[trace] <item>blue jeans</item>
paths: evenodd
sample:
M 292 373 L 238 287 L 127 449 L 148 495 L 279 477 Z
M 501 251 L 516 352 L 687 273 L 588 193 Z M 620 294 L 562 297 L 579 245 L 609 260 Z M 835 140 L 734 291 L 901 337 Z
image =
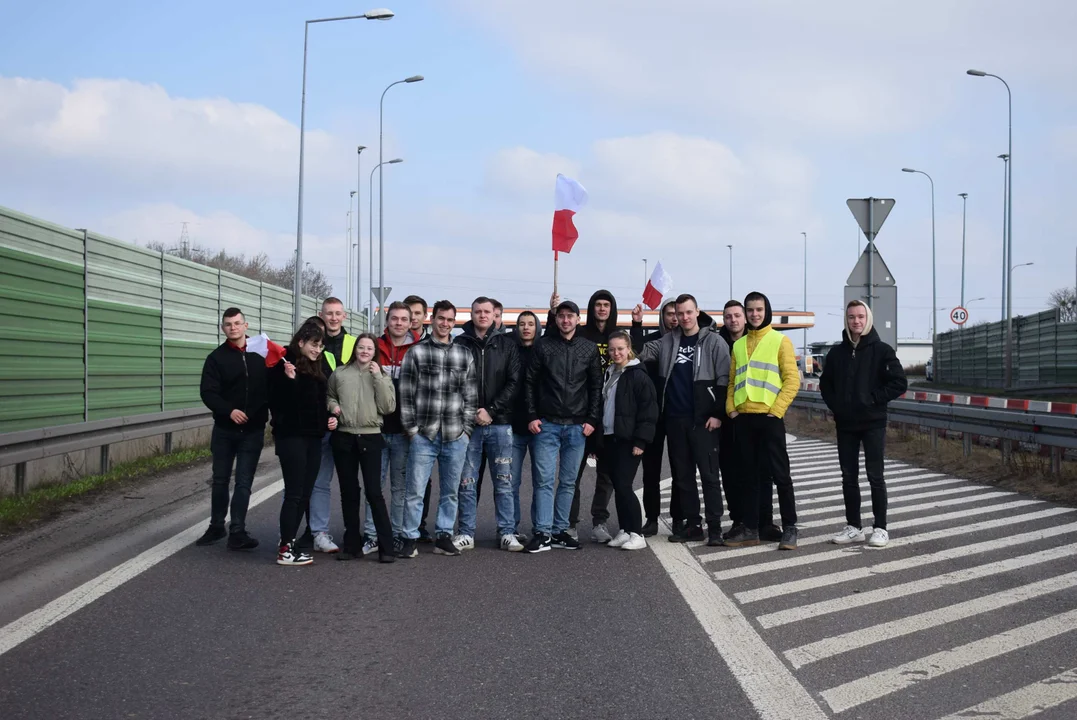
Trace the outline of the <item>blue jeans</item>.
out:
M 439 534 L 451 534 L 456 520 L 458 491 L 462 469 L 469 442 L 468 436 L 464 434 L 452 441 L 443 441 L 439 432 L 432 441 L 420 434 L 411 438 L 407 464 L 404 518 L 404 537 L 417 540 L 423 505 L 423 496 L 430 479 L 434 464 L 438 464 L 440 496 L 435 530 Z
M 308 515 L 308 526 L 312 533 L 328 532 L 329 528 L 331 505 L 331 491 L 335 466 L 329 439 L 332 433 L 328 432 L 322 437 L 321 454 L 321 462 L 316 480 L 311 494 Z
M 248 430 L 227 428 L 215 425 L 211 434 L 212 472 L 211 525 L 224 527 L 226 516 L 230 513 L 230 533 L 244 531 L 252 485 L 264 442 L 264 429 Z M 234 466 L 235 472 L 235 484 L 229 507 L 229 489 Z
M 476 482 L 484 450 L 491 465 L 497 528 L 499 535 L 511 534 L 515 532 L 513 511 L 511 470 L 513 446 L 513 435 L 511 425 L 476 426 L 470 439 L 463 468 L 459 492 L 459 532 L 463 535 L 475 536 L 478 497 L 476 490 Z
M 541 431 L 533 440 L 532 448 L 534 493 L 532 511 L 535 532 L 555 534 L 565 531 L 569 526 L 569 516 L 575 489 L 577 475 L 585 452 L 585 438 L 582 425 L 560 425 L 542 419 Z M 556 500 L 554 495 L 556 482 Z
M 513 434 L 513 440 L 511 474 L 514 526 L 513 533 L 518 532 L 521 520 L 520 491 L 524 459 L 529 449 L 533 448 L 534 436 L 528 432 L 527 434 Z M 533 449 L 531 453 L 532 478 L 537 477 L 537 470 L 535 466 L 535 455 Z M 531 517 L 532 526 L 537 525 L 534 511 L 535 507 L 533 502 Z
M 383 494 L 387 481 L 390 489 L 389 514 L 393 537 L 402 537 L 403 530 L 406 486 L 406 477 L 409 443 L 406 434 L 383 434 L 385 446 L 382 452 L 382 466 L 381 485 Z M 364 533 L 367 537 L 376 537 L 377 534 L 372 513 L 369 505 L 366 506 Z

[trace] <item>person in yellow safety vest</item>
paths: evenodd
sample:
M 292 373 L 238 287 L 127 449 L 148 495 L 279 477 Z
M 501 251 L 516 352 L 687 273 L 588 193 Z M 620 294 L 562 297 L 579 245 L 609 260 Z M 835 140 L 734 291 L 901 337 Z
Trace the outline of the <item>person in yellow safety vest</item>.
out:
M 724 541 L 728 547 L 742 547 L 760 544 L 759 497 L 760 487 L 769 474 L 777 488 L 783 527 L 778 550 L 792 550 L 797 548 L 796 508 L 785 437 L 784 414 L 800 389 L 800 376 L 792 340 L 772 328 L 772 311 L 769 299 L 761 293 L 753 292 L 746 295 L 745 304 L 748 333 L 734 343 L 732 361 L 735 371 L 730 372 L 726 404 L 727 415 L 734 422 L 741 470 L 740 505 L 743 527 Z

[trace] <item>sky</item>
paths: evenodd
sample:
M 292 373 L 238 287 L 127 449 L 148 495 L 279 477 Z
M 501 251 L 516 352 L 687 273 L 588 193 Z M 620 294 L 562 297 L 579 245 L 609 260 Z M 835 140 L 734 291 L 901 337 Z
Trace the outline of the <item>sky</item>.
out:
M 1005 77 L 1013 92 L 1013 264 L 1034 263 L 1014 271 L 1014 314 L 1044 310 L 1050 291 L 1075 284 L 1077 240 L 1067 208 L 1077 166 L 1077 61 L 1070 35 L 1077 22 L 1077 4 L 1064 0 L 915 0 L 899 3 L 691 0 L 548 0 L 540 4 L 487 0 L 384 0 L 397 16 L 386 22 L 355 20 L 310 25 L 307 75 L 303 256 L 345 293 L 350 192 L 358 189 L 364 301 L 367 295 L 370 177 L 379 148 L 379 97 L 388 84 L 419 73 L 425 81 L 394 86 L 385 96 L 383 158 L 405 158 L 384 168 L 384 268 L 394 300 L 413 292 L 463 305 L 482 293 L 512 305 L 544 306 L 552 289 L 551 225 L 555 175 L 563 172 L 587 186 L 591 201 L 576 217 L 581 239 L 559 265 L 560 294 L 583 303 L 599 286 L 612 290 L 623 308 L 639 302 L 648 268 L 660 260 L 679 292 L 691 292 L 710 308 L 755 289 L 767 293 L 776 308 L 803 309 L 807 234 L 807 307 L 818 316 L 808 341 L 838 338 L 844 285 L 865 243 L 845 200 L 873 196 L 897 201 L 876 242 L 898 285 L 900 337 L 929 337 L 932 312 L 932 195 L 927 177 L 902 173 L 903 166 L 924 170 L 934 178 L 938 328 L 950 330 L 949 310 L 961 300 L 962 192 L 967 193 L 965 296 L 972 322 L 1000 319 L 1004 164 L 996 156 L 1007 151 L 1007 95 L 1001 82 L 964 73 L 974 67 Z M 72 227 L 86 227 L 130 242 L 176 241 L 185 221 L 195 243 L 285 262 L 295 249 L 304 20 L 361 14 L 376 7 L 335 0 L 155 3 L 0 0 L 0 205 Z M 373 190 L 375 255 L 378 247 L 377 174 Z

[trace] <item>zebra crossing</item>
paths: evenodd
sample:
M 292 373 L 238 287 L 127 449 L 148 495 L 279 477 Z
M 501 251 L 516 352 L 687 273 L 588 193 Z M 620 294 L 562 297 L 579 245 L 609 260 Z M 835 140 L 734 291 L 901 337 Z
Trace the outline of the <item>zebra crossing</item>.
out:
M 726 621 L 734 607 L 748 624 L 716 622 L 709 635 L 755 703 L 762 717 L 937 718 L 1077 718 L 1077 510 L 893 461 L 886 461 L 891 543 L 883 549 L 829 544 L 845 523 L 836 447 L 830 443 L 809 439 L 790 442 L 789 453 L 799 515 L 800 541 L 796 552 L 777 552 L 775 543 L 738 549 L 692 544 L 683 550 L 669 549 L 661 536 L 651 545 L 672 574 L 686 552 L 722 596 L 711 595 L 710 605 L 720 604 Z M 760 666 L 745 668 L 743 638 L 722 637 L 722 632 L 746 634 L 749 626 L 760 642 Z M 767 679 L 767 675 L 790 702 L 766 705 Z M 682 580 L 674 580 L 690 605 L 705 595 Z M 863 519 L 867 531 L 871 518 L 870 498 L 862 468 Z M 668 511 L 669 481 L 663 487 L 663 512 Z M 705 609 L 693 607 L 704 626 Z M 818 706 L 806 709 L 807 697 Z

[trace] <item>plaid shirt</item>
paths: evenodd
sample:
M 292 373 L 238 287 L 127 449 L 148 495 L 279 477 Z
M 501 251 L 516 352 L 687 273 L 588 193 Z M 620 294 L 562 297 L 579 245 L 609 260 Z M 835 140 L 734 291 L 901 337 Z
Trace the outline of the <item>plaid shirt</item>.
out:
M 400 375 L 399 402 L 402 425 L 409 436 L 420 434 L 432 441 L 440 431 L 442 441 L 451 442 L 459 438 L 462 434 L 471 435 L 477 410 L 477 385 L 473 355 L 465 346 L 452 343 L 439 343 L 431 336 L 412 347 L 405 356 Z

